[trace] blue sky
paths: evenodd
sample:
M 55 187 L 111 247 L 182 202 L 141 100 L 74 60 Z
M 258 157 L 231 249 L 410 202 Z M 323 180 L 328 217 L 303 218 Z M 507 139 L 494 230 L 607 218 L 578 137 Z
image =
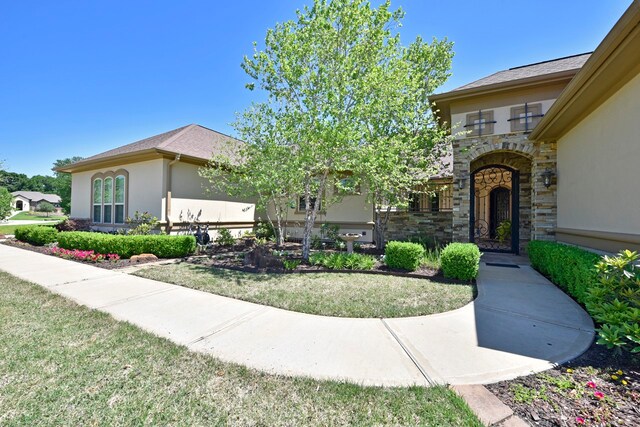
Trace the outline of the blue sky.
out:
M 16 1 L 2 0 L 0 6 L 0 158 L 8 170 L 29 174 L 51 174 L 51 165 L 57 159 L 77 155 L 85 157 L 190 123 L 198 123 L 231 135 L 234 113 L 247 107 L 257 95 L 243 88 L 249 80 L 240 67 L 243 55 L 252 53 L 252 41 L 263 41 L 266 30 L 277 22 L 293 18 L 296 10 L 313 0 L 155 1 Z M 418 34 L 428 39 L 447 37 L 454 42 L 453 77 L 440 91 L 446 91 L 502 69 L 593 50 L 630 4 L 632 0 L 504 1 L 494 0 L 470 1 L 392 0 L 392 7 L 401 7 L 407 12 L 400 35 L 407 44 Z

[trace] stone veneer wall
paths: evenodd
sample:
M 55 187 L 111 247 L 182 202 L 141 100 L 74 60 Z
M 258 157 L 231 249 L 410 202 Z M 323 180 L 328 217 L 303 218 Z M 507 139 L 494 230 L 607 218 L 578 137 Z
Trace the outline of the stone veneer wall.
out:
M 429 212 L 415 212 L 400 211 L 396 212 L 391 212 L 387 226 L 386 241 L 399 240 L 405 240 L 413 236 L 422 235 L 426 235 L 432 237 L 439 243 L 448 243 L 452 241 L 452 228 L 453 212 L 449 211 Z
M 454 163 L 453 168 L 454 181 L 452 231 L 454 241 L 469 242 L 470 200 L 470 177 L 473 170 L 489 164 L 504 164 L 520 171 L 520 208 L 520 234 L 521 238 L 520 250 L 525 251 L 527 240 L 555 240 L 554 236 L 557 219 L 557 209 L 555 177 L 550 189 L 545 188 L 540 175 L 547 168 L 556 171 L 556 143 L 535 143 L 529 140 L 525 133 L 511 133 L 500 135 L 492 135 L 455 140 L 453 144 Z M 459 179 L 464 179 L 464 188 L 460 189 L 457 184 Z

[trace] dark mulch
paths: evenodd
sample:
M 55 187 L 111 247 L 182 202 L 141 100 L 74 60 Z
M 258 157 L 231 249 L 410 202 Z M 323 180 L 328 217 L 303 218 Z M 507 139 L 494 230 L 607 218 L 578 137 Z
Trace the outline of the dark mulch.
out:
M 594 343 L 581 357 L 546 372 L 488 385 L 487 388 L 513 409 L 516 414 L 534 426 L 568 426 L 579 425 L 583 419 L 584 425 L 595 426 L 640 426 L 640 355 L 634 355 L 628 352 L 617 354 L 603 346 Z M 602 399 L 597 397 L 598 392 L 602 393 Z

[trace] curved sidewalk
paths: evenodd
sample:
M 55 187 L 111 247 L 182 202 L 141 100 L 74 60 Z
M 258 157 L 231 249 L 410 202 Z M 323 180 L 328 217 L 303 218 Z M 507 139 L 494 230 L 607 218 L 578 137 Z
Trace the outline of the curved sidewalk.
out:
M 402 386 L 413 385 L 490 383 L 543 370 L 578 356 L 590 346 L 594 333 L 592 320 L 577 304 L 527 265 L 511 268 L 482 264 L 478 280 L 478 299 L 457 310 L 435 315 L 394 319 L 359 319 L 327 317 L 297 313 L 251 303 L 103 269 L 11 247 L 0 245 L 0 269 L 37 284 L 86 306 L 100 310 L 196 351 L 210 354 L 221 359 L 276 374 L 307 376 L 320 379 L 344 380 L 367 385 Z

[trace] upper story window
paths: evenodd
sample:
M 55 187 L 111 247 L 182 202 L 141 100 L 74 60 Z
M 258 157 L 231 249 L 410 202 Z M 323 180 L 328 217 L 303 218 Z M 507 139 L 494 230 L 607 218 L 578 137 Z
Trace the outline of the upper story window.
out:
M 411 194 L 408 208 L 410 212 L 432 212 L 451 211 L 453 204 L 453 190 L 451 184 L 428 184 L 428 187 L 422 186 L 416 189 L 417 191 Z
M 300 212 L 305 212 L 306 210 L 306 206 L 305 197 L 301 195 L 298 199 L 297 211 Z M 316 203 L 317 199 L 316 197 L 310 197 L 310 204 L 312 209 L 315 208 Z M 322 208 L 322 204 L 320 201 L 320 205 L 318 207 L 319 210 L 323 209 Z
M 465 128 L 469 132 L 467 136 L 476 136 L 489 135 L 494 133 L 494 125 L 496 122 L 494 118 L 493 110 L 479 110 L 478 112 L 467 114 Z
M 98 173 L 92 177 L 92 195 L 91 199 L 92 213 L 91 222 L 101 224 L 124 224 L 125 222 L 127 207 L 127 188 L 128 172 L 124 170 L 119 170 L 115 172 Z
M 529 132 L 536 126 L 543 116 L 542 111 L 542 103 L 530 104 L 526 103 L 522 106 L 512 107 L 511 110 L 509 122 L 511 123 L 511 132 Z

